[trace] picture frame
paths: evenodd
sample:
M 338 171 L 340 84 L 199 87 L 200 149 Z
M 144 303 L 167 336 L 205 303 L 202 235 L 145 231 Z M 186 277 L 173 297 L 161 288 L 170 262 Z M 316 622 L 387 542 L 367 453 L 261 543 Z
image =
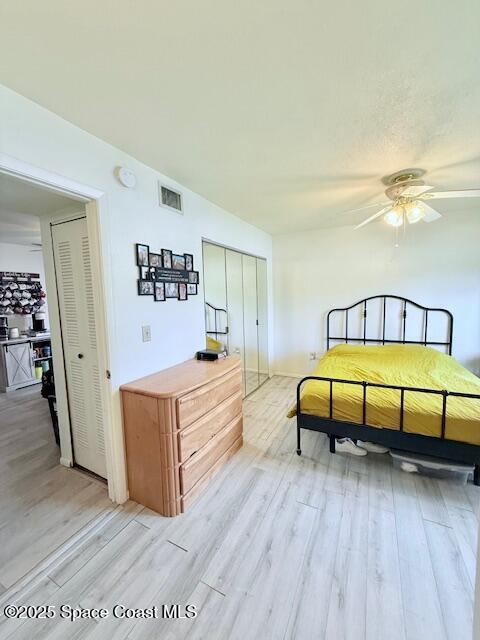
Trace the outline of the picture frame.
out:
M 172 268 L 176 270 L 185 270 L 185 256 L 183 255 L 176 254 L 172 254 Z
M 136 250 L 137 266 L 149 266 L 149 253 L 150 253 L 148 245 L 136 243 Z
M 173 298 L 178 299 L 179 293 L 179 291 L 178 282 L 165 282 L 165 297 L 168 298 Z
M 172 251 L 167 249 L 163 249 L 161 250 L 162 262 L 163 268 L 167 269 L 171 269 L 172 267 Z
M 156 267 L 151 266 L 148 268 L 149 276 L 148 280 L 149 279 L 153 281 L 156 280 Z
M 197 284 L 189 283 L 187 285 L 187 294 L 190 295 L 197 295 L 198 293 L 198 286 Z
M 185 283 L 178 283 L 178 300 L 184 301 L 188 299 L 187 290 L 187 284 Z
M 154 282 L 150 280 L 138 280 L 138 295 L 143 296 L 153 296 L 154 294 Z
M 140 266 L 139 269 L 140 276 L 140 280 L 149 280 L 150 278 L 150 267 L 148 266 Z
M 188 273 L 188 276 L 189 284 L 198 284 L 199 282 L 199 272 L 197 271 L 192 271 Z
M 166 300 L 165 289 L 165 283 L 162 281 L 155 281 L 154 286 L 154 300 L 157 301 L 164 301 Z
M 185 270 L 189 271 L 193 271 L 193 264 L 194 266 L 193 255 L 191 254 L 186 253 L 184 254 L 185 262 Z
M 162 265 L 162 258 L 161 254 L 153 253 L 149 253 L 149 265 L 152 267 L 161 267 Z

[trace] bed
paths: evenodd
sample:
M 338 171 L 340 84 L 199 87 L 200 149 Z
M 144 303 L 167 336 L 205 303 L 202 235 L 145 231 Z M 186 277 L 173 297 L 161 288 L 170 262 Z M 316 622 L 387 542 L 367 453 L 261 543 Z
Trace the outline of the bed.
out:
M 473 465 L 475 485 L 480 485 L 480 379 L 463 367 L 452 357 L 453 317 L 447 309 L 429 308 L 400 296 L 380 295 L 362 300 L 349 307 L 331 310 L 327 316 L 327 350 L 313 375 L 303 378 L 298 385 L 296 404 L 287 415 L 297 417 L 297 453 L 301 456 L 301 429 L 324 432 L 330 436 L 330 451 L 335 452 L 335 439 L 340 437 L 367 440 L 393 448 L 424 454 Z M 445 338 L 433 340 L 429 335 L 429 321 L 440 314 L 446 319 Z M 332 317 L 342 315 L 342 336 L 332 329 Z M 369 313 L 378 316 L 375 336 L 368 325 Z M 417 325 L 413 340 L 406 321 L 411 315 Z M 387 318 L 388 306 L 394 300 L 397 310 Z M 391 339 L 392 320 L 399 325 Z

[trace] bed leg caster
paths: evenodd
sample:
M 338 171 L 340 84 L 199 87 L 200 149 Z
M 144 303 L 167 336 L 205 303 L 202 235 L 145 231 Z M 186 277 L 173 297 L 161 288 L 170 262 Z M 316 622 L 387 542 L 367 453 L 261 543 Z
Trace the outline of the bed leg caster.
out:
M 473 479 L 474 485 L 479 486 L 480 486 L 480 466 L 479 464 L 475 464 L 474 468 Z
M 336 451 L 335 444 L 336 446 L 336 440 L 335 436 L 331 435 L 329 437 L 330 446 L 329 444 L 330 451 L 331 453 L 335 453 Z

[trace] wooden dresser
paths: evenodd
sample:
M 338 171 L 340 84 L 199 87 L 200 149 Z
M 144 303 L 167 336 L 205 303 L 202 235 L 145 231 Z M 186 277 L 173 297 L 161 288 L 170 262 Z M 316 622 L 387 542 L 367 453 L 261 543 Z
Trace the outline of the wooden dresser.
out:
M 121 387 L 130 498 L 166 516 L 174 516 L 182 513 L 223 465 L 243 445 L 242 393 L 240 359 L 234 355 L 214 362 L 191 360 L 125 385 Z

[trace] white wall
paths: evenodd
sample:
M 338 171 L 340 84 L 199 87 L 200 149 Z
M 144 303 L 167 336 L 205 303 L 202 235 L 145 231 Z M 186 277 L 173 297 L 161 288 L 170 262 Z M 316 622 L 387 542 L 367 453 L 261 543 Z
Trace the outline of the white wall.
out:
M 105 282 L 109 296 L 108 322 L 111 380 L 117 409 L 116 429 L 120 431 L 118 388 L 121 384 L 190 358 L 205 344 L 202 262 L 202 237 L 267 258 L 270 272 L 270 315 L 273 309 L 271 268 L 272 248 L 271 236 L 170 180 L 126 154 L 19 95 L 0 85 L 0 152 L 17 159 L 98 189 L 106 194 L 107 206 L 100 223 L 104 262 Z M 200 271 L 199 294 L 184 302 L 173 300 L 155 303 L 151 297 L 138 297 L 137 292 L 138 270 L 135 263 L 135 242 L 149 244 L 152 252 L 167 248 L 179 253 L 190 253 L 194 255 L 195 268 Z M 158 179 L 183 191 L 185 215 L 181 216 L 158 206 Z M 137 188 L 130 190 L 123 187 L 114 178 L 114 168 L 119 165 L 128 166 L 137 175 Z M 151 325 L 151 343 L 142 343 L 141 325 Z M 269 344 L 273 350 L 273 332 Z
M 315 364 L 308 360 L 310 351 L 325 352 L 326 312 L 331 308 L 347 306 L 363 298 L 378 294 L 393 294 L 404 296 L 427 306 L 440 306 L 451 310 L 454 316 L 453 355 L 463 364 L 478 373 L 480 361 L 480 209 L 475 211 L 446 214 L 440 221 L 428 224 L 421 222 L 408 228 L 405 238 L 400 232 L 400 247 L 394 247 L 394 231 L 381 222 L 354 231 L 352 227 L 318 230 L 274 237 L 275 361 L 275 371 L 290 374 L 303 374 L 311 371 Z
M 17 271 L 35 273 L 39 273 L 42 286 L 46 291 L 45 270 L 43 260 L 43 255 L 41 251 L 32 251 L 30 246 L 2 242 L 0 236 L 0 271 Z M 22 326 L 19 321 L 24 321 L 26 316 L 15 316 L 9 316 L 9 326 Z M 48 295 L 47 298 L 47 304 L 41 309 L 48 313 Z M 48 328 L 48 314 L 46 324 Z
M 200 283 L 199 295 L 184 302 L 170 300 L 163 303 L 155 303 L 151 297 L 137 297 L 137 270 L 134 257 L 134 242 L 147 243 L 153 252 L 167 247 L 176 252 L 193 254 L 196 268 L 202 273 L 202 237 L 265 257 L 271 262 L 271 237 L 183 187 L 185 215 L 181 216 L 158 206 L 157 182 L 162 176 L 133 158 L 4 87 L 0 87 L 0 151 L 27 162 L 97 188 L 108 194 L 108 219 L 102 220 L 102 230 L 108 262 L 105 266 L 107 283 L 111 288 L 110 330 L 112 335 L 112 378 L 117 385 L 189 358 L 204 344 L 203 278 Z M 127 190 L 116 181 L 113 172 L 116 165 L 126 165 L 137 174 L 137 189 Z M 141 327 L 144 323 L 152 326 L 152 343 L 142 343 Z M 175 182 L 165 178 L 168 184 L 176 186 Z

